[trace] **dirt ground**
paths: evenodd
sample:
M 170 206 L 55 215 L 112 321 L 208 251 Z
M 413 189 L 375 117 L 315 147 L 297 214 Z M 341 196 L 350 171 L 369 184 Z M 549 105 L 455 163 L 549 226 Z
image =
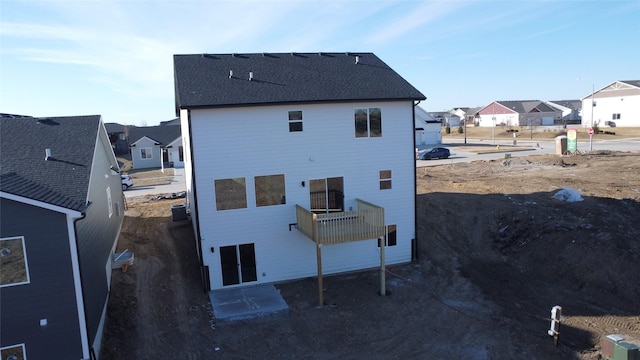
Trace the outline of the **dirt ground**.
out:
M 286 313 L 232 323 L 216 323 L 206 293 L 202 291 L 191 227 L 187 222 L 172 222 L 170 207 L 185 199 L 156 200 L 146 197 L 130 199 L 117 251 L 127 249 L 135 253 L 135 263 L 126 272 L 114 270 L 101 359 L 501 359 L 602 359 L 600 340 L 604 334 L 623 334 L 640 340 L 640 157 L 640 153 L 600 153 L 572 157 L 536 156 L 418 168 L 418 227 L 419 259 L 411 264 L 387 267 L 387 296 L 379 296 L 379 273 L 373 270 L 324 278 L 325 306 L 317 306 L 318 297 L 315 277 L 276 285 L 291 309 Z M 552 306 L 562 305 L 563 313 L 558 347 L 547 333 Z M 565 185 L 579 192 L 584 201 L 568 202 L 553 198 Z

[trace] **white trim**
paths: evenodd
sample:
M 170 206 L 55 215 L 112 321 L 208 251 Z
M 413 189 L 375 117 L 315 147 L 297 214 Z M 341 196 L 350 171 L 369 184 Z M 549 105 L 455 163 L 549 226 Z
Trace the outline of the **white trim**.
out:
M 21 347 L 22 349 L 22 356 L 24 360 L 28 359 L 27 358 L 26 353 L 25 343 L 19 343 L 21 344 L 16 344 L 8 346 L 0 347 L 0 351 L 13 348 Z
M 4 241 L 16 239 L 20 239 L 21 241 L 23 252 L 24 262 L 26 277 L 26 281 L 14 283 L 4 284 L 0 284 L 0 288 L 15 286 L 30 284 L 30 278 L 28 262 L 26 248 L 25 240 L 24 236 L 9 236 L 11 237 L 0 238 L 0 241 Z
M 61 213 L 74 217 L 79 217 L 83 214 L 81 212 L 62 207 L 48 203 L 27 198 L 19 196 L 4 192 L 0 192 L 0 197 L 26 204 Z
M 76 241 L 74 221 L 83 217 L 81 216 L 75 217 L 67 216 L 67 225 L 69 242 L 72 268 L 72 270 L 74 281 L 75 293 L 77 308 L 79 323 L 79 328 L 83 354 L 83 359 L 89 359 L 90 357 L 87 331 L 86 324 L 86 316 L 84 308 L 84 300 L 82 292 L 82 286 L 81 282 L 79 262 L 78 260 L 79 256 Z

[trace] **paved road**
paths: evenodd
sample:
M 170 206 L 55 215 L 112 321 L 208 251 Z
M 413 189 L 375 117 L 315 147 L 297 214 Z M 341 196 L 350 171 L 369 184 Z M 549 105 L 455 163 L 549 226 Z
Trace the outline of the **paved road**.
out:
M 172 180 L 169 184 L 165 185 L 151 186 L 136 186 L 134 181 L 134 186 L 124 192 L 125 198 L 130 198 L 140 196 L 154 195 L 165 194 L 178 193 L 186 191 L 186 183 L 183 168 L 174 168 L 174 176 Z
M 460 162 L 469 162 L 479 160 L 492 160 L 504 158 L 506 153 L 514 157 L 544 154 L 555 154 L 556 148 L 555 140 L 541 141 L 522 140 L 518 139 L 516 147 L 524 149 L 520 151 L 509 150 L 505 151 L 480 154 L 473 152 L 467 152 L 459 149 L 466 146 L 481 145 L 496 145 L 513 147 L 513 140 L 497 140 L 493 143 L 491 140 L 467 139 L 466 145 L 463 139 L 449 139 L 443 138 L 443 144 L 438 146 L 446 147 L 450 149 L 451 155 L 449 159 L 432 160 L 416 160 L 416 167 L 439 165 Z M 578 140 L 577 150 L 583 153 L 589 152 L 591 148 L 595 151 L 607 150 L 614 151 L 640 151 L 640 138 L 628 138 L 630 139 L 595 140 L 591 145 L 588 140 Z

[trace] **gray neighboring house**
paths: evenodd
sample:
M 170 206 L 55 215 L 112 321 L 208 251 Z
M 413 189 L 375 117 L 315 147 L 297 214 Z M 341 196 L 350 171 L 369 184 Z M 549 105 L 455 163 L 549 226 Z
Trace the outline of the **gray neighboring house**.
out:
M 569 124 L 580 124 L 581 122 L 582 101 L 578 99 L 573 100 L 561 100 L 547 101 L 547 103 L 556 108 L 562 111 L 562 121 L 564 125 Z
M 180 168 L 184 167 L 183 156 L 183 149 L 180 125 L 160 125 L 162 126 L 140 127 L 129 127 L 129 139 L 131 151 L 132 167 L 135 169 L 154 168 L 175 167 Z
M 128 126 L 115 123 L 106 123 L 105 127 L 109 136 L 110 141 L 115 154 L 118 155 L 124 155 L 129 153 L 128 130 Z
M 3 360 L 13 355 L 20 359 L 96 359 L 99 354 L 110 287 L 112 258 L 124 217 L 124 202 L 117 162 L 100 115 L 82 116 L 39 118 L 14 118 L 0 117 L 0 212 L 0 300 L 0 345 Z

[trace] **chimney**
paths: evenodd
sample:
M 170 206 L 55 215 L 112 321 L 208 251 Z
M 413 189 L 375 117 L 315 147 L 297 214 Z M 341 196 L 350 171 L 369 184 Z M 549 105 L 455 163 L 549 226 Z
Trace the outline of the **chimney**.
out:
M 52 154 L 51 153 L 51 149 L 47 148 L 46 150 L 45 148 L 45 156 L 44 160 L 47 161 L 48 161 L 50 157 L 51 159 Z
M 247 80 L 252 81 L 254 77 L 253 71 L 250 71 L 249 74 L 249 79 Z
M 359 64 L 359 57 L 357 54 L 355 57 L 355 64 Z
M 229 70 L 229 78 L 233 78 L 233 70 Z

